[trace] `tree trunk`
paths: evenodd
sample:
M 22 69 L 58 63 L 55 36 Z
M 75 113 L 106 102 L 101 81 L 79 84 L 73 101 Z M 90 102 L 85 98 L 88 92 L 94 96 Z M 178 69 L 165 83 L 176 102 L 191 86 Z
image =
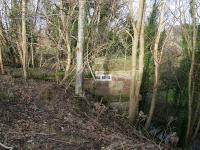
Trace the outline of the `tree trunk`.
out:
M 131 78 L 130 93 L 130 97 L 129 106 L 128 117 L 130 122 L 134 122 L 136 118 L 137 113 L 138 101 L 136 98 L 135 94 L 136 82 L 136 66 L 137 68 L 136 61 L 137 50 L 138 42 L 138 33 L 136 32 L 134 32 L 134 39 L 132 39 L 132 59 L 131 74 Z
M 160 66 L 161 60 L 159 60 L 160 55 L 163 55 L 160 53 L 159 55 L 158 46 L 160 41 L 160 37 L 163 24 L 164 20 L 164 7 L 165 3 L 164 0 L 161 0 L 160 12 L 160 16 L 159 21 L 158 29 L 155 41 L 153 52 L 154 64 L 155 68 L 154 73 L 154 79 L 153 92 L 152 97 L 151 104 L 148 117 L 146 122 L 145 124 L 145 128 L 148 129 L 150 125 L 153 115 L 155 108 L 156 103 L 156 99 L 158 88 L 159 81 L 160 77 Z
M 150 125 L 151 121 L 153 117 L 153 114 L 155 109 L 156 103 L 156 98 L 158 89 L 159 77 L 160 79 L 159 75 L 160 69 L 159 70 L 159 66 L 157 63 L 155 66 L 154 74 L 155 72 L 154 79 L 153 92 L 152 97 L 151 104 L 149 112 L 149 113 L 148 117 L 149 116 L 145 124 L 145 128 L 148 129 Z
M 136 94 L 137 100 L 139 104 L 139 101 L 140 89 L 142 82 L 144 67 L 144 13 L 143 15 L 141 27 L 140 37 L 139 48 L 140 52 L 139 50 L 139 59 L 138 63 L 139 61 L 138 67 L 138 71 L 137 75 L 138 75 L 137 79 Z
M 191 121 L 191 125 L 189 126 L 191 126 L 190 131 L 191 135 L 195 129 L 195 126 L 198 121 L 199 117 L 200 109 L 200 92 L 198 95 L 198 99 L 196 108 L 193 109 L 195 109 L 193 115 L 191 116 L 193 116 Z
M 60 12 L 62 24 L 63 36 L 64 41 L 67 49 L 67 62 L 65 68 L 65 72 L 64 77 L 62 81 L 62 82 L 66 80 L 69 74 L 69 70 L 71 65 L 71 47 L 69 37 L 68 25 L 65 25 L 69 23 L 67 19 L 67 23 L 66 21 L 64 13 L 63 0 L 61 0 L 60 3 Z
M 0 22 L 1 20 L 0 25 L 0 38 L 1 42 L 0 43 L 1 43 L 0 48 L 0 66 L 1 74 L 4 74 L 4 67 L 3 63 L 2 50 L 3 45 L 4 41 L 3 39 L 4 39 L 3 29 L 2 18 L 0 13 L 0 20 L 1 18 Z
M 33 69 L 35 67 L 34 58 L 34 54 L 33 41 L 33 33 L 31 31 L 31 41 L 30 45 L 31 55 L 31 63 Z
M 84 37 L 84 27 L 85 11 L 85 5 L 86 1 L 84 0 L 79 0 L 79 10 L 78 27 L 78 40 L 77 44 L 76 59 L 76 77 L 75 90 L 75 94 L 79 96 L 83 96 L 83 86 L 82 88 L 83 80 L 83 53 Z
M 138 18 L 137 24 L 135 25 L 134 17 L 133 12 L 134 14 L 133 7 L 133 1 L 131 0 L 129 0 L 130 12 L 131 20 L 134 33 L 134 38 L 132 35 L 132 58 L 131 77 L 130 94 L 129 109 L 128 113 L 129 111 L 128 117 L 130 122 L 134 122 L 136 118 L 138 110 L 139 100 L 139 95 L 141 83 L 143 73 L 144 59 L 143 61 L 144 53 L 144 26 L 144 8 L 145 0 L 143 0 L 139 1 L 139 5 Z M 138 63 L 137 65 L 138 60 L 137 56 L 139 37 L 140 39 L 139 65 Z M 139 69 L 138 73 L 137 71 L 137 66 Z
M 40 53 L 40 57 L 39 66 L 41 69 L 43 60 L 43 55 L 44 54 Z
M 23 56 L 21 57 L 23 57 L 22 59 L 23 73 L 25 81 L 27 78 L 27 66 L 26 68 L 27 64 L 26 66 L 27 62 L 26 63 L 27 59 L 27 50 L 26 35 L 26 0 L 22 0 L 22 50 Z
M 191 0 L 191 6 L 192 22 L 192 29 L 193 27 L 192 32 L 193 32 L 192 39 L 192 55 L 190 68 L 188 80 L 188 119 L 186 135 L 186 144 L 188 144 L 187 140 L 188 141 L 190 141 L 190 140 L 191 132 L 190 134 L 191 128 L 192 114 L 192 110 L 193 94 L 193 84 L 192 86 L 193 80 L 194 71 L 195 59 L 196 43 L 197 38 L 196 40 L 197 35 L 196 30 L 196 10 L 195 6 L 196 4 L 196 0 Z
M 4 74 L 5 73 L 4 70 L 3 60 L 2 55 L 2 48 L 0 46 L 0 64 L 1 74 Z
M 199 131 L 200 127 L 200 117 L 197 119 L 199 119 L 196 127 L 194 133 L 192 137 L 192 141 L 194 141 Z

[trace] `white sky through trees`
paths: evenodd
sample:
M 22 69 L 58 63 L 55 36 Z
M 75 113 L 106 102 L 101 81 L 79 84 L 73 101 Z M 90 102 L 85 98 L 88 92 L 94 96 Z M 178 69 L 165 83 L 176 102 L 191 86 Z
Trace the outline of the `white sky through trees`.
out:
M 185 21 L 183 22 L 189 24 L 191 23 L 190 8 L 190 0 L 166 0 L 166 4 L 165 9 L 166 9 L 165 18 L 166 24 L 173 25 L 179 25 L 180 23 L 180 17 L 182 17 L 182 22 L 184 19 Z M 7 10 L 7 14 L 9 15 L 9 11 L 11 8 L 11 0 L 1 0 L 0 3 L 0 11 L 4 24 L 6 21 L 9 25 L 9 21 L 6 15 L 5 11 Z M 46 19 L 41 19 L 41 18 L 45 17 L 40 15 L 45 13 L 43 6 L 43 2 L 46 0 L 40 0 L 39 8 L 38 13 L 39 11 L 39 15 L 37 15 L 37 26 L 39 27 L 44 26 L 46 25 L 45 20 Z M 128 0 L 118 0 L 119 3 L 127 4 L 121 9 L 121 18 L 125 18 L 128 14 L 129 13 L 128 4 Z M 28 10 L 29 9 L 31 14 L 29 17 L 33 14 L 34 14 L 38 0 L 29 0 Z M 146 0 L 146 19 L 150 13 L 151 12 L 154 1 L 155 0 Z M 133 0 L 134 5 L 135 15 L 137 14 L 139 0 Z M 200 14 L 200 2 L 197 1 L 197 11 L 198 13 L 197 18 L 197 22 L 199 22 Z M 59 4 L 59 1 L 52 0 L 49 0 L 46 2 L 57 5 Z M 185 18 L 185 19 L 183 17 L 184 16 L 179 14 L 184 14 Z M 156 0 L 158 1 L 160 0 Z M 6 6 L 6 10 L 5 8 Z

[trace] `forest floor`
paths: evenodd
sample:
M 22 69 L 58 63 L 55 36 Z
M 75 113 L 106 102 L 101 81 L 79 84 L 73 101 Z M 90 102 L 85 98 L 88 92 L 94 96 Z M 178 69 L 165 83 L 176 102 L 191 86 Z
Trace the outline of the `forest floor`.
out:
M 144 136 L 127 122 L 127 119 L 116 113 L 102 104 L 96 101 L 94 97 L 89 94 L 86 94 L 86 98 L 82 99 L 82 98 L 75 97 L 73 88 L 64 89 L 66 88 L 53 82 L 34 80 L 29 80 L 26 82 L 21 79 L 14 79 L 8 76 L 1 76 L 0 79 L 0 150 L 3 145 L 9 146 L 21 150 L 49 150 L 53 149 L 60 150 L 71 150 L 80 149 L 84 150 L 95 149 L 99 150 L 125 149 L 125 150 L 132 149 L 150 149 L 148 150 L 165 149 L 163 146 L 157 144 Z

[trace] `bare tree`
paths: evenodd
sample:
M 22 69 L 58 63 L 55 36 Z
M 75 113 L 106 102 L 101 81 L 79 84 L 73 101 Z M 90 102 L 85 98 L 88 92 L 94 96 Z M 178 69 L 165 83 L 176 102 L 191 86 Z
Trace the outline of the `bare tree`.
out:
M 31 57 L 31 64 L 34 69 L 35 65 L 35 61 L 34 54 L 35 56 L 34 52 L 34 48 L 33 45 L 34 45 L 33 41 L 34 43 L 33 38 L 33 34 L 32 29 L 30 33 L 31 35 L 30 47 Z M 40 1 L 41 0 L 37 0 L 36 3 L 34 14 L 32 14 L 34 17 L 34 21 L 33 24 L 35 28 L 36 25 L 38 12 Z
M 64 13 L 63 0 L 61 0 L 60 3 L 60 14 L 62 23 L 63 35 L 64 40 L 67 48 L 67 61 L 65 69 L 65 74 L 63 80 L 63 81 L 67 79 L 69 70 L 70 69 L 71 59 L 71 48 L 70 43 L 68 30 L 68 26 L 65 24 L 68 24 L 68 19 L 66 23 L 66 21 Z
M 69 71 L 71 64 L 72 57 L 71 42 L 70 38 L 71 34 L 69 27 L 70 25 L 70 18 L 74 13 L 74 11 L 77 5 L 76 6 L 76 2 L 71 1 L 70 3 L 70 1 L 68 2 L 71 6 L 68 11 L 69 11 L 68 15 L 66 16 L 64 13 L 63 0 L 61 0 L 60 3 L 60 14 L 62 26 L 62 35 L 67 51 L 67 60 L 65 68 L 65 72 L 64 77 L 62 81 L 63 83 L 66 80 L 69 75 Z
M 81 96 L 83 96 L 83 86 L 82 88 L 83 80 L 83 53 L 84 37 L 84 28 L 85 12 L 85 5 L 86 1 L 84 0 L 79 0 L 79 10 L 78 27 L 78 38 L 76 54 L 76 77 L 75 90 L 75 94 Z

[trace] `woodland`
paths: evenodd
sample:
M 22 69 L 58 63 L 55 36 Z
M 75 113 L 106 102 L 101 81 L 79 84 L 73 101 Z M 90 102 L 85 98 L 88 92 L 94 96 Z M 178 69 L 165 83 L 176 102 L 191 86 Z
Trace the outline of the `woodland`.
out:
M 0 149 L 19 150 L 81 149 L 110 150 L 121 149 L 125 150 L 140 149 L 150 150 L 161 149 L 185 149 L 200 150 L 200 81 L 200 0 L 195 0 L 0 0 Z M 122 83 L 127 89 L 128 95 L 125 100 L 112 95 L 112 89 L 109 98 L 103 95 L 98 95 L 99 85 L 105 85 L 109 86 L 115 82 Z M 115 79 L 117 71 L 111 74 L 109 61 L 114 60 L 113 66 L 122 67 L 122 62 L 116 60 L 125 60 L 124 70 L 119 70 L 129 74 L 125 82 L 123 76 L 119 74 L 119 79 Z M 105 81 L 101 81 L 97 74 L 98 70 L 103 71 L 102 75 L 109 78 Z M 98 58 L 103 58 L 102 70 L 96 63 Z M 117 107 L 112 105 L 109 99 L 114 99 L 120 105 Z M 97 93 L 92 91 L 89 87 L 95 85 Z M 92 82 L 85 82 L 89 78 Z M 103 93 L 109 91 L 105 88 Z

